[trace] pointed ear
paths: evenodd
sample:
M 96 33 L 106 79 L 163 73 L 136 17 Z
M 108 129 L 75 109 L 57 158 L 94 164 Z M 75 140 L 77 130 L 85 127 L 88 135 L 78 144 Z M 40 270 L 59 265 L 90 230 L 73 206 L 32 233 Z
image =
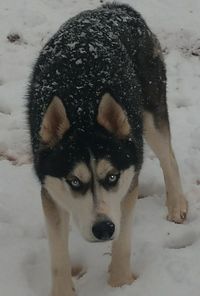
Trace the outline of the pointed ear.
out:
M 107 93 L 103 95 L 103 96 L 99 106 L 97 118 L 97 122 L 106 129 L 120 138 L 122 138 L 129 135 L 131 128 L 129 124 L 127 116 L 125 112 L 122 108 L 114 99 L 109 93 Z
M 56 96 L 55 96 L 52 101 L 48 107 L 43 119 L 41 126 L 40 133 L 41 138 L 44 143 L 50 146 L 53 146 L 56 142 L 60 140 L 66 131 L 70 128 L 70 124 L 66 113 L 65 108 L 61 100 Z

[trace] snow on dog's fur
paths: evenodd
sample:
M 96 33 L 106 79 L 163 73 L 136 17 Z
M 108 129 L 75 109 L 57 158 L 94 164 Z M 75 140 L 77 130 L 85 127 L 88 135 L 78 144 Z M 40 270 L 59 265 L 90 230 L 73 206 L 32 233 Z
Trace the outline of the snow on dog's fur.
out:
M 113 240 L 113 246 L 109 282 L 113 287 L 131 283 L 134 279 L 130 266 L 130 233 L 134 203 L 138 195 L 138 176 L 143 162 L 143 135 L 160 160 L 165 179 L 167 196 L 168 220 L 180 223 L 186 218 L 187 204 L 183 195 L 178 169 L 171 145 L 166 98 L 166 72 L 159 43 L 140 15 L 129 6 L 117 4 L 107 4 L 98 9 L 84 12 L 67 21 L 43 48 L 34 68 L 28 94 L 28 112 L 35 170 L 42 186 L 42 201 L 48 229 L 52 264 L 52 296 L 70 296 L 74 294 L 68 250 L 68 239 L 69 215 L 72 215 L 83 237 L 90 241 L 98 241 Z

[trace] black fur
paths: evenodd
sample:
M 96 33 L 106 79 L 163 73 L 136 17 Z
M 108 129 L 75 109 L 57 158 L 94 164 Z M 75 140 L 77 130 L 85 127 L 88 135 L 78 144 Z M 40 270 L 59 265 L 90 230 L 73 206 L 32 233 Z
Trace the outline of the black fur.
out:
M 156 54 L 160 49 L 157 39 L 151 32 L 140 14 L 127 5 L 113 3 L 104 5 L 97 9 L 83 12 L 67 21 L 49 41 L 42 50 L 34 68 L 27 97 L 28 101 L 28 114 L 36 173 L 42 182 L 46 174 L 58 177 L 64 177 L 78 161 L 82 160 L 89 164 L 90 151 L 96 159 L 107 158 L 120 170 L 126 169 L 131 165 L 135 165 L 136 171 L 140 170 L 143 158 L 142 119 L 143 109 L 147 110 L 153 113 L 156 123 L 163 120 L 168 121 L 166 102 L 166 79 L 165 68 L 161 54 Z M 41 145 L 39 134 L 42 119 L 52 99 L 56 94 L 63 101 L 71 127 L 60 142 L 52 148 L 44 149 Z M 97 124 L 96 120 L 99 102 L 104 92 L 110 92 L 115 99 L 126 111 L 132 131 L 132 136 L 121 140 L 109 133 Z

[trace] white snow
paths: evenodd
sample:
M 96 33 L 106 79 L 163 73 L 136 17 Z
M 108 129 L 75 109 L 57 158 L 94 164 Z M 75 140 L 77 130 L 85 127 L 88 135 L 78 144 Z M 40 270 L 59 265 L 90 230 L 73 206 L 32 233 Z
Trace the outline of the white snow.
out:
M 87 273 L 80 279 L 75 281 L 77 295 L 84 296 L 120 295 L 129 296 L 166 296 L 170 295 L 181 296 L 199 296 L 200 290 L 200 115 L 200 0 L 128 0 L 123 2 L 128 2 L 141 12 L 154 32 L 158 35 L 164 49 L 168 73 L 168 98 L 173 144 L 180 168 L 185 192 L 189 203 L 189 213 L 187 221 L 182 225 L 176 225 L 165 220 L 166 214 L 163 179 L 158 161 L 149 149 L 145 149 L 145 160 L 140 180 L 141 186 L 141 195 L 148 197 L 139 200 L 136 206 L 133 227 L 132 267 L 138 278 L 134 284 L 117 289 L 107 286 L 107 268 L 110 258 L 110 244 L 90 244 L 84 241 L 73 227 L 70 236 L 70 247 L 73 261 L 81 261 L 87 268 Z M 29 161 L 30 150 L 24 111 L 24 100 L 27 81 L 34 61 L 43 45 L 66 19 L 84 9 L 93 8 L 100 4 L 98 0 L 32 0 L 0 0 L 0 160 L 0 296 L 42 296 L 49 295 L 50 283 L 50 276 L 48 246 L 40 201 L 40 189 L 31 165 L 14 166 L 6 158 L 22 164 Z M 18 34 L 21 38 L 12 44 L 7 39 L 8 34 Z

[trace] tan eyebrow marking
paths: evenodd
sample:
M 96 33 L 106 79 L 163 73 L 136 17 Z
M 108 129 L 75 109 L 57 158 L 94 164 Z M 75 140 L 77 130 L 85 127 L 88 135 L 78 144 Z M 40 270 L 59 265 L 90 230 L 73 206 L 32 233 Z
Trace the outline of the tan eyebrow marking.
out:
M 115 173 L 118 171 L 113 166 L 108 160 L 102 159 L 104 160 L 101 160 L 97 163 L 96 172 L 98 178 L 100 179 L 104 179 L 110 171 L 111 172 Z
M 73 176 L 76 176 L 81 182 L 85 183 L 89 183 L 91 180 L 91 173 L 88 168 L 86 164 L 82 162 L 78 164 L 77 164 L 73 170 L 68 176 L 69 178 Z

